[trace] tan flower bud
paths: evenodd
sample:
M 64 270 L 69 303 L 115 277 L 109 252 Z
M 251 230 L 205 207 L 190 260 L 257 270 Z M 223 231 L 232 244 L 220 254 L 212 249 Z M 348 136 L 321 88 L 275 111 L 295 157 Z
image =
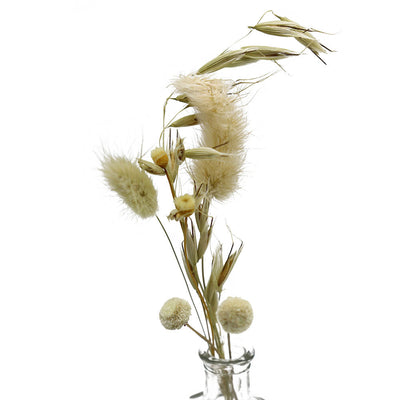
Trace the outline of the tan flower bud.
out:
M 168 155 L 164 149 L 162 148 L 156 148 L 151 151 L 151 157 L 155 164 L 163 168 L 165 168 L 168 164 L 169 159 Z

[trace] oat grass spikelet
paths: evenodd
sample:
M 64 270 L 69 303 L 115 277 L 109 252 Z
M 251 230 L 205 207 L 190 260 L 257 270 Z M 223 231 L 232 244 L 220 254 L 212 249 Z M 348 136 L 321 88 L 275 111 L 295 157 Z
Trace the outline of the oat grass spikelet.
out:
M 157 193 L 151 180 L 148 175 L 126 157 L 106 155 L 102 161 L 102 171 L 107 183 L 111 190 L 116 192 L 126 205 L 133 210 L 136 214 L 142 218 L 147 218 L 155 215 L 158 208 Z
M 208 196 L 221 201 L 231 196 L 239 188 L 239 178 L 242 172 L 245 155 L 244 150 L 247 137 L 245 114 L 239 104 L 240 96 L 234 86 L 232 81 L 211 78 L 201 75 L 189 75 L 180 77 L 173 83 L 179 93 L 187 98 L 190 106 L 194 108 L 201 127 L 201 136 L 198 141 L 198 146 L 214 149 L 230 157 L 219 157 L 215 159 L 207 159 L 195 160 L 190 169 L 191 175 L 197 187 L 206 187 Z
M 320 53 L 324 53 L 331 52 L 331 50 L 318 41 L 310 32 L 316 32 L 325 33 L 323 32 L 312 29 L 307 29 L 303 28 L 303 36 L 296 36 L 296 40 L 311 51 L 315 55 L 325 64 L 327 63 L 319 56 Z M 273 14 L 283 22 L 290 23 L 296 25 L 301 26 L 295 22 L 285 17 Z

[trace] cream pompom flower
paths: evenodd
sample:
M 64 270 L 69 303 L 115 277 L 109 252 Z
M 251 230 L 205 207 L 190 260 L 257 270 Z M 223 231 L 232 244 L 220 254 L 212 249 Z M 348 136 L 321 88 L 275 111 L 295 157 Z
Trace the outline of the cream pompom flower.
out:
M 186 300 L 179 298 L 174 297 L 166 301 L 162 307 L 160 311 L 159 316 L 161 322 L 164 327 L 169 330 L 176 330 L 181 328 L 188 323 L 191 313 L 191 306 Z
M 106 155 L 102 162 L 102 172 L 111 190 L 116 192 L 128 207 L 129 207 L 138 215 L 143 218 L 154 216 L 158 208 L 157 193 L 152 181 L 146 173 L 135 164 L 125 157 L 121 156 L 116 156 Z
M 253 311 L 250 303 L 247 301 L 238 297 L 229 297 L 221 303 L 218 309 L 217 313 L 218 319 L 222 326 L 224 330 L 228 333 L 241 333 L 249 328 L 253 320 Z

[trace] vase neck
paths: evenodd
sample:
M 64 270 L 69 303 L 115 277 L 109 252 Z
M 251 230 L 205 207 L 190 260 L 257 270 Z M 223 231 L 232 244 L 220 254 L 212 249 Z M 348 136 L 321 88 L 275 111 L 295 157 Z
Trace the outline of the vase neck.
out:
M 203 400 L 251 400 L 250 389 L 250 380 L 249 371 L 254 354 L 254 349 L 236 348 L 232 359 L 219 359 L 210 355 L 208 351 L 200 351 L 199 354 L 203 362 L 205 373 L 205 389 L 203 393 Z

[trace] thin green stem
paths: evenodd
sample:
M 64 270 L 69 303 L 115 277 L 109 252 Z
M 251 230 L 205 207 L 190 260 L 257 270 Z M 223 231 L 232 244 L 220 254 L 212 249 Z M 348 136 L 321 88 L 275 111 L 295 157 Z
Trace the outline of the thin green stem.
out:
M 206 286 L 205 282 L 205 278 L 204 263 L 204 257 L 202 257 L 201 260 L 201 272 L 203 284 L 204 289 L 205 291 Z
M 194 308 L 200 323 L 204 335 L 206 334 L 198 311 L 191 293 L 190 288 L 187 282 L 187 280 L 180 263 L 174 247 L 170 238 L 163 224 L 158 216 L 156 214 L 156 217 L 164 232 L 167 238 L 172 250 L 183 278 L 189 295 Z
M 164 168 L 169 185 L 173 199 L 177 198 L 176 197 L 176 194 L 174 186 L 172 180 L 171 182 L 171 178 L 166 168 Z
M 176 113 L 168 123 L 169 124 L 165 125 L 165 116 L 164 114 L 163 127 L 163 132 L 170 126 L 177 116 L 190 106 L 186 105 L 186 106 Z
M 207 342 L 210 348 L 213 348 L 214 352 L 215 351 L 217 350 L 211 342 L 204 336 L 191 326 L 188 323 L 184 326 L 187 326 L 189 328 L 200 337 Z
M 228 345 L 229 359 L 232 359 L 231 344 L 230 332 L 229 334 L 228 332 L 227 337 Z

